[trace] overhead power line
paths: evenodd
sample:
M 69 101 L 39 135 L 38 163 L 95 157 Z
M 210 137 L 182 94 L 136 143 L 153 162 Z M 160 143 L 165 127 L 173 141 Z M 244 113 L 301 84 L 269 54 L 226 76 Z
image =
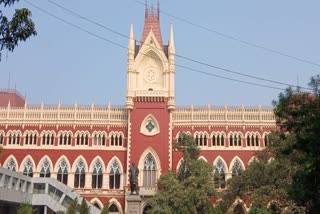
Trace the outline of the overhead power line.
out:
M 26 0 L 24 0 L 26 3 L 39 10 L 54 18 L 63 22 L 77 29 L 97 38 L 121 48 L 128 50 L 130 50 L 125 46 L 121 44 L 114 42 L 99 35 L 91 32 L 70 22 L 65 20 L 66 19 L 61 18 L 46 10 L 45 10 L 38 6 Z M 191 71 L 211 76 L 215 76 L 215 77 L 232 81 L 237 82 L 258 86 L 271 89 L 284 90 L 286 90 L 283 88 L 275 87 L 273 86 L 255 83 L 252 82 L 239 80 L 218 75 L 203 71 L 195 69 L 185 66 L 177 64 L 175 64 L 175 66 Z M 149 57 L 151 57 L 147 55 L 142 53 L 138 53 L 145 56 Z M 156 60 L 159 60 L 163 62 L 163 60 L 153 58 Z
M 320 64 L 307 59 L 305 59 L 288 54 L 281 51 L 269 48 L 249 41 L 243 40 L 237 37 L 223 33 L 213 29 L 204 26 L 190 21 L 186 19 L 177 16 L 163 10 L 159 9 L 160 13 L 161 13 L 167 16 L 175 19 L 190 25 L 198 28 L 215 34 L 225 38 L 239 42 L 243 44 L 257 48 L 272 53 L 285 57 L 289 58 L 293 60 L 309 64 L 315 66 L 320 67 Z M 141 5 L 145 5 L 145 3 L 137 0 L 135 0 L 135 2 Z M 146 6 L 150 8 L 152 6 Z
M 225 68 L 207 63 L 184 56 L 179 54 L 175 54 L 175 56 L 195 63 L 215 69 L 230 73 L 235 74 L 242 76 L 247 77 L 258 80 L 277 84 L 284 85 L 284 86 L 298 88 L 307 90 L 311 90 L 313 89 L 303 87 L 278 81 L 264 78 L 244 73 Z M 131 38 L 127 35 L 117 31 L 98 22 L 90 19 L 65 7 L 53 1 L 49 0 L 47 1 L 54 5 L 74 16 L 82 19 L 98 26 L 115 34 L 122 36 L 122 37 L 130 39 Z M 142 44 L 145 42 L 137 40 L 135 40 Z

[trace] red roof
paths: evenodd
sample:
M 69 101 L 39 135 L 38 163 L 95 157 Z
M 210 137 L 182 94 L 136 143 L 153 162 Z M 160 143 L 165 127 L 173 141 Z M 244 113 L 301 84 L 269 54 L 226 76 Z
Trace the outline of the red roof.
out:
M 155 10 L 155 9 L 146 7 L 145 16 L 144 27 L 141 42 L 140 48 L 145 41 L 151 30 L 152 30 L 158 42 L 161 46 L 162 49 L 163 47 L 163 45 L 161 32 L 160 27 L 159 12 L 159 8 Z
M 19 92 L 13 89 L 7 89 L 5 90 L 0 90 L 0 107 L 4 107 L 8 106 L 9 100 L 10 102 L 10 106 L 15 107 L 23 107 L 25 104 L 25 100 L 19 93 Z

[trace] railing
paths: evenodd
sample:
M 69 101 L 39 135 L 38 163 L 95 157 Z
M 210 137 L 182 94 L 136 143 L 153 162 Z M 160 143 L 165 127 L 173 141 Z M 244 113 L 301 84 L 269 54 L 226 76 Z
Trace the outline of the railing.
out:
M 18 203 L 23 203 L 28 202 L 36 206 L 46 206 L 55 212 L 60 211 L 66 211 L 71 204 L 74 198 L 79 198 L 78 203 L 81 203 L 81 197 L 78 193 L 74 192 L 71 188 L 52 178 L 31 178 L 17 172 L 12 171 L 4 168 L 0 168 L 0 200 L 9 202 Z M 87 204 L 90 208 L 90 213 L 95 214 L 100 213 L 100 210 L 90 203 L 88 201 Z
M 275 121 L 276 119 L 272 108 L 268 107 L 230 107 L 226 106 L 222 107 L 211 106 L 203 107 L 196 107 L 193 106 L 189 107 L 178 107 L 173 113 L 173 125 L 177 127 L 182 126 L 212 126 L 216 125 L 233 126 L 245 125 L 248 126 L 252 125 L 253 126 L 261 125 L 268 126 L 275 126 Z
M 13 125 L 73 125 L 80 126 L 78 125 L 107 126 L 127 126 L 127 121 L 128 117 L 126 109 L 123 107 L 99 106 L 76 106 L 78 105 L 70 106 L 60 106 L 34 105 L 27 105 L 27 104 L 23 107 L 13 107 L 9 106 L 5 107 L 0 107 L 0 124 Z

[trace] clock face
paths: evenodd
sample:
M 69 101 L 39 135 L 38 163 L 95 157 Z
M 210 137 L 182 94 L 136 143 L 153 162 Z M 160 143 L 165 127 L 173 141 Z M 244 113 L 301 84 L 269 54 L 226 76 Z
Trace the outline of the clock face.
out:
M 152 83 L 156 81 L 158 77 L 158 72 L 157 74 L 156 70 L 151 68 L 152 69 L 149 69 L 146 71 L 144 76 L 147 82 Z

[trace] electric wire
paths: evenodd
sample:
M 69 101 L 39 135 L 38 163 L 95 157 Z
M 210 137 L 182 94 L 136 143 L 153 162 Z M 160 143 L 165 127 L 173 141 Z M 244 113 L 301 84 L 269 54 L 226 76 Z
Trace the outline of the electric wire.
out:
M 175 54 L 176 57 L 199 64 L 215 69 L 230 73 L 255 79 L 262 81 L 273 83 L 290 87 L 298 88 L 308 90 L 312 90 L 312 89 L 291 84 L 278 81 L 264 78 L 244 73 L 225 68 L 207 63 L 184 56 L 179 54 Z M 125 38 L 129 38 L 130 40 L 130 37 L 122 33 L 112 29 L 98 22 L 92 20 L 86 17 L 67 8 L 57 3 L 50 0 L 48 0 L 48 2 L 56 6 L 74 16 L 80 18 L 98 26 L 109 31 L 113 33 L 121 36 Z M 145 44 L 144 42 L 143 41 L 135 40 L 141 43 L 139 44 Z M 147 46 L 148 45 L 150 44 L 146 44 Z
M 175 19 L 190 25 L 218 35 L 222 37 L 228 38 L 228 39 L 236 41 L 246 45 L 254 47 L 272 53 L 285 57 L 290 58 L 290 59 L 305 63 L 315 66 L 320 67 L 320 64 L 312 61 L 284 53 L 284 52 L 269 48 L 255 43 L 240 39 L 237 37 L 226 34 L 218 31 L 190 21 L 186 19 L 176 16 L 163 10 L 159 9 L 159 12 L 167 16 Z M 140 1 L 136 0 L 134 1 L 137 3 L 145 6 L 146 4 Z M 146 6 L 150 8 L 152 7 L 150 6 Z
M 35 8 L 50 16 L 63 22 L 77 29 L 97 38 L 121 48 L 128 50 L 135 51 L 131 49 L 130 49 L 125 46 L 118 43 L 112 41 L 101 36 L 91 32 L 68 21 L 55 15 L 48 11 L 43 9 L 40 7 L 26 0 L 22 0 L 25 2 Z M 237 82 L 243 83 L 251 85 L 258 86 L 266 88 L 279 90 L 283 91 L 287 89 L 272 86 L 263 84 L 254 83 L 252 82 L 239 80 L 218 75 L 203 71 L 192 68 L 185 66 L 177 64 L 174 64 L 175 66 L 191 71 L 215 77 L 232 81 Z M 155 60 L 159 60 L 163 62 L 165 62 L 163 60 L 156 58 L 154 58 L 146 54 L 140 53 L 139 54 L 149 57 L 153 58 Z

